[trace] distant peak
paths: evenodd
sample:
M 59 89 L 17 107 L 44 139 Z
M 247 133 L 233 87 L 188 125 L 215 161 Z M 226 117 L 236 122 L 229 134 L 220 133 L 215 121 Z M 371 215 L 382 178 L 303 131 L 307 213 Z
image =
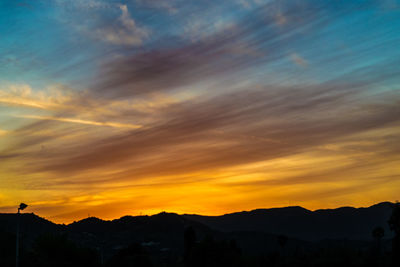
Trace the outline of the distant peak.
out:
M 295 214 L 301 213 L 301 214 L 313 212 L 309 210 L 300 206 L 289 206 L 287 207 L 281 207 L 265 209 L 256 209 L 249 212 L 252 213 L 256 213 L 254 214 L 263 213 L 284 213 L 288 212 L 293 213 L 297 213 Z
M 396 203 L 388 202 L 380 202 L 382 203 L 378 203 L 371 206 L 368 208 L 380 207 L 378 208 L 383 207 L 388 207 L 392 208 L 395 204 Z
M 152 216 L 180 216 L 176 213 L 163 211 L 159 213 Z
M 106 221 L 99 218 L 95 217 L 88 217 L 78 221 L 75 221 L 69 225 L 90 223 L 97 223 L 104 222 Z

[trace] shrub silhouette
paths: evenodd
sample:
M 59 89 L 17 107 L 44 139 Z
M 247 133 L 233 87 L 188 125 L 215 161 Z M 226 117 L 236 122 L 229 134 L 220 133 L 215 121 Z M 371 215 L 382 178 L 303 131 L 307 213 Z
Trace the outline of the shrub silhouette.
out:
M 236 245 L 236 241 L 232 240 L 228 241 L 224 240 L 220 241 L 215 241 L 210 235 L 200 242 L 195 244 L 187 261 L 185 266 L 196 267 L 201 267 L 205 266 L 210 267 L 235 267 L 242 266 L 241 253 L 240 248 Z
M 106 266 L 109 267 L 151 267 L 152 265 L 150 258 L 146 250 L 139 244 L 134 243 L 126 248 L 120 250 L 107 262 Z
M 36 239 L 32 247 L 32 250 L 24 264 L 25 265 L 37 267 L 52 267 L 56 266 L 61 267 L 95 267 L 99 266 L 98 257 L 97 253 L 93 250 L 78 247 L 64 235 L 59 235 L 48 234 L 40 236 Z
M 15 265 L 15 242 L 16 238 L 14 234 L 8 233 L 9 232 L 0 231 L 0 266 L 5 267 L 14 267 Z

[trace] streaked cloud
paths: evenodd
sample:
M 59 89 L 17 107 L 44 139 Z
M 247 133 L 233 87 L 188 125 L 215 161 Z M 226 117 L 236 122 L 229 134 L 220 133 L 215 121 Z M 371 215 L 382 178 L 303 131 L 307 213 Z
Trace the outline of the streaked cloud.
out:
M 96 30 L 96 36 L 102 40 L 118 45 L 138 46 L 142 45 L 144 41 L 148 38 L 150 33 L 149 30 L 138 26 L 133 18 L 132 18 L 126 5 L 120 5 L 121 14 L 118 19 L 118 23 L 108 26 L 108 25 L 103 28 Z
M 19 106 L 24 106 L 41 109 L 55 109 L 60 106 L 69 101 L 72 98 L 61 89 L 56 86 L 50 87 L 45 91 L 34 91 L 29 85 L 25 84 L 19 84 L 15 85 L 13 84 L 0 89 L 0 104 L 6 105 Z
M 89 214 L 105 218 L 114 218 L 126 214 L 153 213 L 165 210 L 178 212 L 214 214 L 272 206 L 301 205 L 311 209 L 344 205 L 365 206 L 379 201 L 394 200 L 398 195 L 400 152 L 399 36 L 396 26 L 400 20 L 396 9 L 384 7 L 375 1 L 354 2 L 306 1 L 146 1 L 71 1 L 56 0 L 31 3 L 29 15 L 18 5 L 9 4 L 0 10 L 8 10 L 13 15 L 0 16 L 0 33 L 10 37 L 0 44 L 0 61 L 8 63 L 0 66 L 0 165 L 1 209 L 7 211 L 24 196 L 32 210 L 61 222 L 71 221 Z
M 5 135 L 9 132 L 8 131 L 3 129 L 0 129 L 0 136 Z
M 179 7 L 179 6 L 183 5 L 184 1 L 180 0 L 167 0 L 169 1 L 161 0 L 137 0 L 134 2 L 137 2 L 142 8 L 144 7 L 154 9 L 164 10 L 171 14 L 175 14 L 178 13 Z
M 296 53 L 292 53 L 290 56 L 290 59 L 296 64 L 301 67 L 307 67 L 308 63 L 306 60 Z
M 109 122 L 101 122 L 84 120 L 73 118 L 53 117 L 47 116 L 27 115 L 16 115 L 16 117 L 23 118 L 33 119 L 38 120 L 52 120 L 57 121 L 74 123 L 92 125 L 99 126 L 103 126 L 120 128 L 124 128 L 137 129 L 142 127 L 141 125 L 125 124 L 121 123 Z

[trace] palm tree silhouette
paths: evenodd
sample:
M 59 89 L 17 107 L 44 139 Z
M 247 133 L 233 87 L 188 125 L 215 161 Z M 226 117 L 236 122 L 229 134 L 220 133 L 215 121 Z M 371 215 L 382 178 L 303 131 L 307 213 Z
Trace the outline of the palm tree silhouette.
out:
M 379 241 L 383 238 L 384 234 L 384 229 L 381 227 L 377 227 L 373 229 L 372 234 L 373 238 L 378 241 Z
M 375 242 L 374 247 L 374 252 L 375 256 L 377 259 L 380 258 L 381 254 L 381 239 L 383 238 L 384 234 L 384 230 L 382 227 L 378 226 L 379 227 L 375 227 L 372 232 L 372 236 Z
M 279 235 L 278 238 L 278 243 L 281 247 L 283 250 L 286 245 L 288 240 L 288 237 L 285 235 Z
M 392 231 L 394 231 L 395 235 L 392 242 L 392 262 L 393 266 L 400 266 L 400 203 L 398 202 L 397 201 L 393 208 L 392 214 L 388 221 L 389 226 Z

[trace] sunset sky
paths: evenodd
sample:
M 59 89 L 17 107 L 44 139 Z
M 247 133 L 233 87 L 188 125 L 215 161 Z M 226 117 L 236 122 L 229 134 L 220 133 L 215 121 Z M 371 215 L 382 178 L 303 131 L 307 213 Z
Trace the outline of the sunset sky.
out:
M 344 206 L 368 206 L 381 201 L 394 201 L 400 198 L 400 4 L 397 0 L 368 1 L 255 0 L 26 0 L 0 1 L 0 212 L 14 212 L 21 201 L 30 205 L 26 210 L 56 222 L 66 223 L 90 216 L 111 219 L 125 215 L 152 214 L 162 211 L 216 215 L 237 211 L 293 205 L 314 209 Z

